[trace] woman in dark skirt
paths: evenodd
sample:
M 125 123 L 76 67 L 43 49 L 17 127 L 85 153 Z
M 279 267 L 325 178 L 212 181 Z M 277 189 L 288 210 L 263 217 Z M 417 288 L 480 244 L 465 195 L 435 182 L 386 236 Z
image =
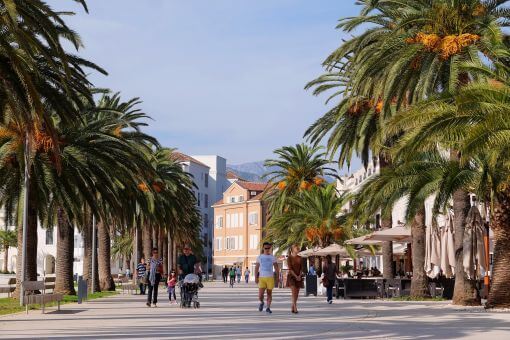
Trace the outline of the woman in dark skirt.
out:
M 299 294 L 299 289 L 304 288 L 302 265 L 302 261 L 301 257 L 297 255 L 299 251 L 299 246 L 295 244 L 290 247 L 287 261 L 288 267 L 287 286 L 291 288 L 292 296 L 291 313 L 298 314 L 297 305 L 297 301 Z

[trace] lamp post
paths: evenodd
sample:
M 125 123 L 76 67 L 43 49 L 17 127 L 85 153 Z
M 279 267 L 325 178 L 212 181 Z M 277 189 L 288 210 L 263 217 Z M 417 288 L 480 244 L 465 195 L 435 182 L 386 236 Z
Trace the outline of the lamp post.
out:
M 92 295 L 95 291 L 95 280 L 96 280 L 95 276 L 96 268 L 95 270 L 96 262 L 96 225 L 95 216 L 93 213 L 92 220 L 92 273 L 91 277 L 92 281 L 91 288 Z
M 29 191 L 29 181 L 30 155 L 29 134 L 27 130 L 26 134 L 25 147 L 25 153 L 24 158 L 25 158 L 24 181 L 24 199 L 23 212 L 22 225 L 23 229 L 22 238 L 22 253 L 21 276 L 20 303 L 20 307 L 24 305 L 24 289 L 23 284 L 26 278 L 26 269 L 27 237 L 28 211 L 29 199 L 28 201 Z

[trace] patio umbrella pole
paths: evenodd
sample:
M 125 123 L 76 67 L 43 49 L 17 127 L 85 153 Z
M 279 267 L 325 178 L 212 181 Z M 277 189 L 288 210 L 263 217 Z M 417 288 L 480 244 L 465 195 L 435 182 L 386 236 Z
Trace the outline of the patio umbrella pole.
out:
M 488 296 L 490 289 L 490 278 L 489 274 L 490 268 L 490 247 L 489 230 L 490 232 L 489 224 L 490 223 L 486 222 L 485 223 L 486 232 L 484 236 L 485 254 L 485 261 L 486 267 L 484 279 L 484 284 L 486 288 L 486 295 Z

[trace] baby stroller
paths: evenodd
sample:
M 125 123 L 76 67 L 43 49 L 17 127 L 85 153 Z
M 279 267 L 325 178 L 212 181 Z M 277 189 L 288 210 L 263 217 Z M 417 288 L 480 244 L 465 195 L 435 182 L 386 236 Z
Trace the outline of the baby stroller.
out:
M 192 303 L 194 308 L 200 308 L 200 303 L 198 300 L 198 292 L 202 286 L 199 275 L 193 274 L 187 274 L 184 279 L 179 282 L 180 286 L 181 304 L 180 303 L 181 308 L 191 308 Z

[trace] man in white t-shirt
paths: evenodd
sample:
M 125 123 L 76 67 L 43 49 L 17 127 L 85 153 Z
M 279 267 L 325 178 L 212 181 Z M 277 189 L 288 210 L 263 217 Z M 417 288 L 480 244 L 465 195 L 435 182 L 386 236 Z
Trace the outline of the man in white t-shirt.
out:
M 267 302 L 266 313 L 271 314 L 272 312 L 270 308 L 272 300 L 272 291 L 277 283 L 278 285 L 279 270 L 276 258 L 272 254 L 272 244 L 268 242 L 264 242 L 263 247 L 263 254 L 259 255 L 257 258 L 255 270 L 255 281 L 258 285 L 259 289 L 259 311 L 262 312 L 264 305 L 264 295 L 267 289 Z

